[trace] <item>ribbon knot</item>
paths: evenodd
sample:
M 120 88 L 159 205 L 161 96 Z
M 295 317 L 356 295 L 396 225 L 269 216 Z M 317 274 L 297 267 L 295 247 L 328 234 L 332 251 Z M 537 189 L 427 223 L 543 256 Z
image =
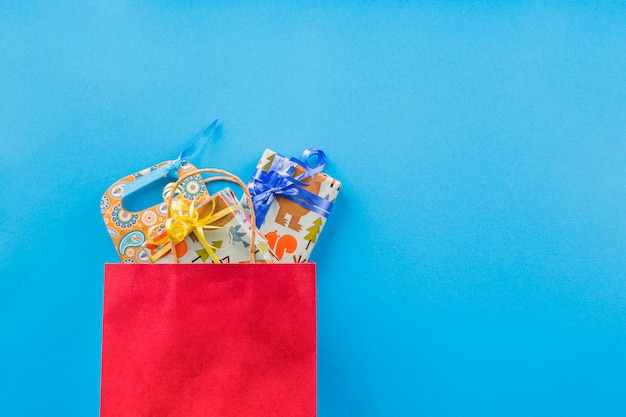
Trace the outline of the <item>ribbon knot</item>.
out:
M 215 199 L 211 199 L 211 206 L 207 214 L 202 213 L 195 207 L 195 200 L 188 204 L 181 195 L 177 195 L 171 204 L 169 216 L 164 225 L 165 233 L 157 232 L 155 237 L 155 231 L 163 225 L 152 226 L 147 234 L 150 236 L 147 241 L 151 244 L 162 247 L 149 259 L 153 262 L 164 256 L 171 250 L 175 250 L 175 246 L 184 240 L 189 234 L 194 234 L 207 253 L 214 263 L 222 263 L 214 251 L 220 248 L 210 245 L 203 234 L 207 230 L 215 230 L 220 228 L 220 226 L 213 225 L 213 223 L 233 212 L 237 207 L 229 206 L 215 213 L 216 203 Z
M 292 165 L 285 169 L 284 165 L 287 160 L 276 153 L 268 171 L 258 168 L 248 186 L 252 199 L 256 216 L 256 226 L 261 227 L 269 209 L 276 196 L 282 196 L 322 216 L 327 217 L 332 207 L 333 203 L 305 189 L 310 185 L 302 181 L 310 177 L 312 182 L 316 174 L 322 171 L 326 163 L 326 157 L 323 151 L 311 148 L 304 151 L 300 159 L 292 158 L 288 159 L 304 169 L 303 173 L 294 178 L 296 166 Z M 315 156 L 315 164 L 309 161 Z
M 258 172 L 255 177 L 258 181 L 253 181 L 251 191 L 253 202 L 256 204 L 270 205 L 276 195 L 297 195 L 298 192 L 295 185 L 308 186 L 305 184 L 284 173 L 276 171 L 271 171 L 264 174 Z

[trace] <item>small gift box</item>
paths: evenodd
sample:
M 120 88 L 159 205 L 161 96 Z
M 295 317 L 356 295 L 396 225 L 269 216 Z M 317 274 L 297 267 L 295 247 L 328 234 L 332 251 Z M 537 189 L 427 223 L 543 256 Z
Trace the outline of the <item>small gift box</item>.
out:
M 266 148 L 248 187 L 254 206 L 257 226 L 278 258 L 281 263 L 298 263 L 307 261 L 322 231 L 341 186 L 339 181 L 322 172 L 326 162 L 326 156 L 321 150 L 307 149 L 299 159 L 293 158 L 288 159 Z
M 144 247 L 150 254 L 150 260 L 154 263 L 172 263 L 171 250 L 175 248 L 178 263 L 237 263 L 248 262 L 252 233 L 255 233 L 255 261 L 273 263 L 278 260 L 269 248 L 267 241 L 258 231 L 251 228 L 251 221 L 231 190 L 227 187 L 204 201 L 188 201 L 179 189 L 175 190 L 169 209 L 169 218 L 164 222 L 149 229 Z M 165 196 L 175 187 L 172 183 L 164 192 Z

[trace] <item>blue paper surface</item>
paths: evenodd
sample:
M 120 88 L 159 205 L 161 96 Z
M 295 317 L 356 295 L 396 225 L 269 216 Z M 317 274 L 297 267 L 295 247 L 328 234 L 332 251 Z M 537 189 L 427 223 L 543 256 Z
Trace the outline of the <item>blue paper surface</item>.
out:
M 103 264 L 117 257 L 100 217 L 99 200 L 105 189 L 119 178 L 176 156 L 196 133 L 219 115 L 221 123 L 208 149 L 192 161 L 196 166 L 225 168 L 247 180 L 265 147 L 296 157 L 307 147 L 323 149 L 329 158 L 326 171 L 344 184 L 312 258 L 318 262 L 319 416 L 622 416 L 626 407 L 626 198 L 626 6 L 619 4 L 546 6 L 538 4 L 477 3 L 407 4 L 400 2 L 285 3 L 275 2 L 117 1 L 73 2 L 0 2 L 0 261 L 0 416 L 98 416 Z

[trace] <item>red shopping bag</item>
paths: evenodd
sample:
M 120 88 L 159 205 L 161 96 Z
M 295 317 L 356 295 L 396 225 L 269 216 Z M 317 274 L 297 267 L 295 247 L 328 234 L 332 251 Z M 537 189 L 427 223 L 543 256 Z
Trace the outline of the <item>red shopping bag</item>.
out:
M 297 264 L 105 264 L 101 396 L 101 417 L 151 416 L 190 417 L 201 416 L 310 417 L 316 415 L 316 338 L 315 265 L 311 263 Z M 250 246 L 250 258 L 254 263 L 253 242 Z
M 152 265 L 106 264 L 105 269 L 101 402 L 101 417 L 148 416 L 204 416 L 277 416 L 283 417 L 316 416 L 316 331 L 315 308 L 315 264 L 184 264 Z

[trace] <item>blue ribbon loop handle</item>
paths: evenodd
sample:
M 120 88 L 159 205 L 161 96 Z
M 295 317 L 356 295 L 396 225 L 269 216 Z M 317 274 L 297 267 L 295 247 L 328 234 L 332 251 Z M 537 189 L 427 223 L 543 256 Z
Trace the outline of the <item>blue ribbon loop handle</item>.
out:
M 304 151 L 300 159 L 290 158 L 289 161 L 296 163 L 306 171 L 294 178 L 295 166 L 291 166 L 287 169 L 283 169 L 286 158 L 276 154 L 268 171 L 258 168 L 248 185 L 254 206 L 257 228 L 262 225 L 269 209 L 276 196 L 279 195 L 296 203 L 326 218 L 332 209 L 333 203 L 305 189 L 310 185 L 301 181 L 310 177 L 312 181 L 315 175 L 323 170 L 326 163 L 326 157 L 323 151 L 311 148 Z M 315 163 L 311 162 L 311 158 L 315 158 Z
M 123 197 L 127 197 L 147 186 L 163 178 L 168 177 L 172 178 L 174 181 L 178 179 L 178 168 L 205 146 L 217 127 L 219 119 L 215 119 L 211 124 L 195 136 L 191 142 L 180 154 L 177 159 L 168 164 L 153 170 L 130 183 L 126 184 L 123 190 Z

